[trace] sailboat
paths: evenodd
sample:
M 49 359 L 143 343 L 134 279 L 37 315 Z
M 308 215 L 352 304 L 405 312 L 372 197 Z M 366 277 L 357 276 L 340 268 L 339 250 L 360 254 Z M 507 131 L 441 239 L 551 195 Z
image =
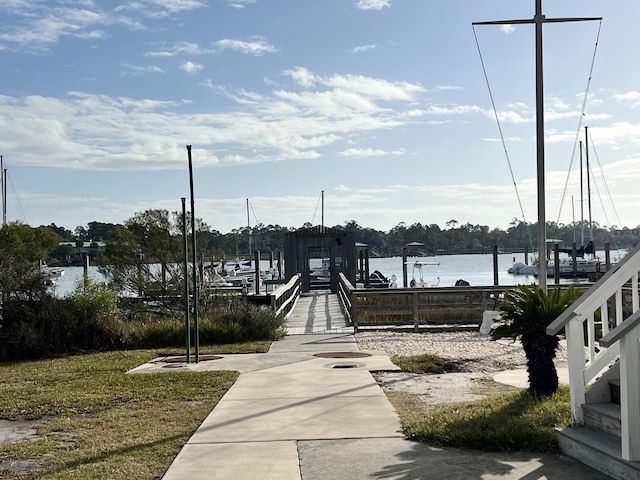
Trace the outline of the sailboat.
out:
M 584 278 L 594 276 L 606 271 L 606 263 L 601 261 L 597 256 L 593 241 L 593 226 L 591 204 L 590 167 L 589 160 L 588 137 L 588 126 L 585 126 L 585 135 L 584 148 L 586 163 L 587 199 L 588 211 L 589 241 L 585 247 L 584 243 L 585 239 L 584 234 L 585 224 L 584 213 L 581 214 L 581 246 L 574 251 L 573 248 L 560 248 L 558 253 L 564 253 L 570 257 L 561 259 L 558 267 L 560 278 Z M 581 212 L 584 212 L 584 191 L 582 152 L 583 154 L 582 142 L 580 142 L 580 186 Z M 554 277 L 556 273 L 556 267 L 554 262 L 550 261 L 547 267 L 547 277 Z

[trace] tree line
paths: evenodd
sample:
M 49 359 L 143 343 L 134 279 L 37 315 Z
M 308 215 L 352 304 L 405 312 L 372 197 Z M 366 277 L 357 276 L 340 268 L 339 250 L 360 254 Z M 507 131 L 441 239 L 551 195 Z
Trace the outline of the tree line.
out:
M 415 223 L 410 225 L 402 222 L 388 231 L 383 231 L 361 226 L 354 219 L 332 227 L 355 233 L 356 242 L 367 245 L 371 255 L 398 256 L 409 243 L 423 244 L 411 248 L 409 254 L 428 255 L 443 253 L 471 253 L 490 252 L 494 245 L 505 251 L 537 250 L 537 225 L 513 219 L 506 230 L 477 224 L 463 223 L 451 219 L 444 228 L 436 224 Z M 257 250 L 263 253 L 282 251 L 286 233 L 313 226 L 308 222 L 299 227 L 260 224 L 236 228 L 225 234 L 215 230 L 199 220 L 198 227 L 200 248 L 218 258 L 249 257 Z M 52 224 L 46 227 L 58 236 L 60 242 L 70 242 L 76 245 L 94 242 L 95 250 L 92 254 L 97 255 L 97 242 L 108 242 L 122 237 L 122 231 L 136 232 L 142 239 L 151 232 L 162 232 L 166 235 L 182 235 L 177 212 L 171 213 L 165 210 L 149 210 L 137 214 L 122 224 L 90 222 L 84 227 L 79 226 L 73 231 Z M 607 242 L 612 249 L 633 247 L 640 239 L 640 226 L 635 228 L 603 227 L 596 222 L 590 227 L 579 222 L 567 225 L 547 222 L 547 238 L 569 248 L 574 242 L 579 246 L 591 239 L 600 250 Z M 75 251 L 74 247 L 67 244 L 53 249 L 50 253 L 50 258 L 64 258 Z M 173 224 L 168 220 L 170 216 L 175 218 Z

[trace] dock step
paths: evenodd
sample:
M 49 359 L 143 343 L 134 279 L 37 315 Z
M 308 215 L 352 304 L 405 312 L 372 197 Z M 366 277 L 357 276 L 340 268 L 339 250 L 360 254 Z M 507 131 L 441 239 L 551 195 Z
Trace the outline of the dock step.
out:
M 613 403 L 607 402 L 605 403 L 588 403 L 583 405 L 584 419 L 584 425 L 589 428 L 620 437 L 621 435 L 621 413 L 620 406 Z
M 561 451 L 567 455 L 617 480 L 640 480 L 640 462 L 630 462 L 622 459 L 621 452 L 621 442 L 620 438 L 610 433 L 606 433 L 582 426 L 575 426 L 557 430 L 557 438 Z

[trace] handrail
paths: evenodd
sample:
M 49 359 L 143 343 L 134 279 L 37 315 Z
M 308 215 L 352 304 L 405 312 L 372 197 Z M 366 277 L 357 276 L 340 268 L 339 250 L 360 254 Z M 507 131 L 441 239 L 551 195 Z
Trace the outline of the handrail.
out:
M 348 324 L 354 325 L 354 333 L 357 332 L 357 321 L 354 310 L 353 293 L 355 289 L 354 287 L 344 274 L 345 273 L 339 272 L 338 293 L 338 297 L 342 312 Z
M 583 406 L 589 397 L 598 397 L 601 388 L 594 389 L 596 395 L 587 395 L 591 382 L 604 383 L 618 374 L 616 369 L 610 370 L 615 361 L 619 361 L 620 386 L 622 459 L 629 461 L 640 461 L 640 380 L 638 373 L 640 366 L 640 298 L 639 292 L 640 244 L 631 251 L 553 322 L 546 329 L 547 334 L 556 335 L 564 328 L 566 336 L 572 416 L 575 424 L 584 424 Z
M 607 348 L 611 347 L 622 338 L 629 334 L 631 330 L 640 325 L 640 309 L 625 319 L 623 323 L 615 328 L 599 340 L 600 345 Z
M 640 243 L 635 248 L 628 253 L 620 262 L 612 266 L 591 288 L 591 290 L 597 290 L 601 293 L 606 292 L 612 295 L 618 290 L 620 277 L 624 277 L 629 280 L 635 272 L 637 275 L 637 266 L 634 260 L 635 255 L 640 251 Z M 597 302 L 596 298 L 588 292 L 579 298 L 553 322 L 546 329 L 547 334 L 554 335 L 560 332 L 566 325 L 570 321 L 572 316 L 581 314 L 579 312 L 586 311 L 592 308 Z
M 272 309 L 277 315 L 281 313 L 288 314 L 292 309 L 296 301 L 300 294 L 301 288 L 301 282 L 302 274 L 296 274 L 290 279 L 288 283 L 277 288 L 271 295 L 271 305 Z

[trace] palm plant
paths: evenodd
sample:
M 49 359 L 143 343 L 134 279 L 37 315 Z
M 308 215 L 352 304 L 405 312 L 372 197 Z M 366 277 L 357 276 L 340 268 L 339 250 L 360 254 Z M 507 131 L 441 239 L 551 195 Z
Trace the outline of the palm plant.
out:
M 558 287 L 549 295 L 536 284 L 529 285 L 519 285 L 513 290 L 505 293 L 504 302 L 500 307 L 501 315 L 496 328 L 492 330 L 491 336 L 493 340 L 504 338 L 520 339 L 524 349 L 527 360 L 527 367 L 529 378 L 529 389 L 532 394 L 547 396 L 553 394 L 558 388 L 558 377 L 554 362 L 555 355 L 559 344 L 559 339 L 557 335 L 552 336 L 546 334 L 546 327 L 560 315 L 577 297 L 579 292 L 572 284 L 563 291 Z

